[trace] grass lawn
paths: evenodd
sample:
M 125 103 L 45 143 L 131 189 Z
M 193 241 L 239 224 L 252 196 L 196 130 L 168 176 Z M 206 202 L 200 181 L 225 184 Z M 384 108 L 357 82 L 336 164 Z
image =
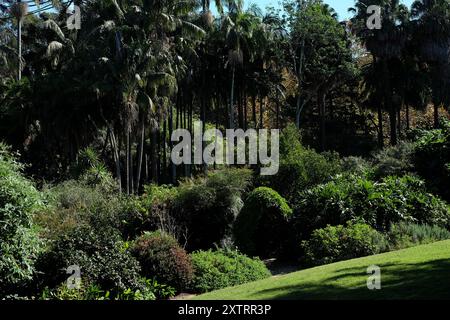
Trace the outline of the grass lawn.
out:
M 252 300 L 277 299 L 382 299 L 450 299 L 450 240 L 419 246 L 403 250 L 330 264 L 242 285 L 211 292 L 194 298 L 200 300 L 231 300 L 235 299 Z M 367 266 L 376 265 L 381 268 L 381 290 L 367 290 Z

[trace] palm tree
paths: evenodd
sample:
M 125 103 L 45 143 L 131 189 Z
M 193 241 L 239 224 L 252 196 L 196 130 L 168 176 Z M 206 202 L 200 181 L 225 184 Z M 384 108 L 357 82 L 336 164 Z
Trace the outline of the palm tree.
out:
M 390 64 L 394 64 L 401 60 L 402 53 L 408 40 L 407 33 L 407 27 L 409 19 L 409 12 L 407 7 L 401 4 L 399 0 L 360 0 L 356 3 L 355 8 L 349 9 L 356 14 L 352 20 L 352 27 L 354 32 L 359 36 L 374 59 L 373 63 L 381 66 L 382 79 L 379 90 L 383 90 L 384 102 L 383 100 L 384 109 L 389 111 L 391 144 L 397 144 L 397 111 L 392 101 L 393 98 L 392 75 L 390 71 Z M 379 30 L 375 29 L 371 30 L 366 27 L 367 18 L 367 8 L 372 5 L 376 5 L 381 7 L 382 11 L 382 28 Z
M 234 116 L 236 71 L 238 67 L 242 66 L 244 62 L 244 52 L 249 52 L 250 56 L 252 53 L 248 51 L 250 39 L 253 37 L 253 33 L 258 23 L 258 19 L 252 14 L 243 10 L 243 1 L 239 0 L 231 0 L 227 2 L 228 10 L 226 14 L 220 9 L 222 24 L 222 29 L 225 35 L 227 47 L 229 51 L 227 65 L 231 70 L 231 83 L 229 107 L 229 128 L 234 128 L 235 124 Z
M 446 0 L 422 0 L 413 2 L 412 11 L 412 16 L 416 19 L 414 22 L 414 33 L 416 46 L 422 59 L 430 65 L 430 86 L 432 89 L 432 93 L 434 109 L 434 122 L 436 127 L 439 127 L 439 107 L 450 104 L 450 97 L 448 87 L 449 84 L 445 76 L 449 69 L 450 61 L 449 55 L 450 45 L 450 1 Z

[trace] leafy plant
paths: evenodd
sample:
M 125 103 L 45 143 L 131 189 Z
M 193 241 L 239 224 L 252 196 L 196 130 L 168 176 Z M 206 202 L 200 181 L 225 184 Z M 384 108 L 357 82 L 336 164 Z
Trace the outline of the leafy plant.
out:
M 322 229 L 318 229 L 313 232 L 311 238 L 307 241 L 303 241 L 301 245 L 305 251 L 304 262 L 311 265 L 320 265 L 375 254 L 386 251 L 387 247 L 387 242 L 384 236 L 366 224 L 349 222 L 346 226 L 341 225 L 335 226 L 328 226 Z
M 32 278 L 35 273 L 35 260 L 43 248 L 42 243 L 38 238 L 35 225 L 33 223 L 33 216 L 40 210 L 44 210 L 44 203 L 41 194 L 37 191 L 32 182 L 24 177 L 22 173 L 23 166 L 19 164 L 11 153 L 8 147 L 0 143 L 0 297 L 8 294 L 15 293 L 23 289 Z
M 418 245 L 431 243 L 443 240 L 450 239 L 450 232 L 446 229 L 436 226 L 432 226 L 424 224 L 419 224 L 400 222 L 392 225 L 387 235 L 389 242 L 389 246 L 390 250 L 397 250 L 406 248 Z
M 261 257 L 268 257 L 279 256 L 285 254 L 284 250 L 286 250 L 289 231 L 288 219 L 292 216 L 292 211 L 285 199 L 280 196 L 276 191 L 266 187 L 260 187 L 251 192 L 248 196 L 244 204 L 243 208 L 238 216 L 234 225 L 234 237 L 240 250 L 249 255 L 257 255 Z
M 164 283 L 174 287 L 179 291 L 185 289 L 189 284 L 193 276 L 193 272 L 191 260 L 189 256 L 184 249 L 182 249 L 174 237 L 161 231 L 149 233 L 145 233 L 135 241 L 132 247 L 132 252 L 141 264 L 143 275 L 149 278 L 154 278 Z
M 388 177 L 379 182 L 375 182 L 359 177 L 351 175 L 341 175 L 326 184 L 315 187 L 300 194 L 297 200 L 293 222 L 296 230 L 297 236 L 306 241 L 313 230 L 325 227 L 327 225 L 339 225 L 351 220 L 360 219 L 380 231 L 387 231 L 392 223 L 403 221 L 435 225 L 445 227 L 449 226 L 449 211 L 446 203 L 426 191 L 424 181 L 412 176 L 396 177 Z
M 264 263 L 258 259 L 253 259 L 241 254 L 237 251 L 224 249 L 220 249 L 215 251 L 198 251 L 191 254 L 195 272 L 192 287 L 195 292 L 206 292 L 262 279 L 269 277 L 270 273 Z
M 311 149 L 302 146 L 300 134 L 293 124 L 284 129 L 280 137 L 280 167 L 277 175 L 260 179 L 260 184 L 272 188 L 278 192 L 291 203 L 295 198 L 299 192 L 330 180 L 331 178 L 342 170 L 339 157 L 333 153 L 320 154 Z
M 246 169 L 226 169 L 212 172 L 206 176 L 182 182 L 178 188 L 178 194 L 174 204 L 172 216 L 179 225 L 183 227 L 188 234 L 188 238 L 187 249 L 192 250 L 210 248 L 217 244 L 232 233 L 232 225 L 242 206 L 242 202 L 241 197 L 250 183 L 251 177 L 251 171 Z
M 136 290 L 141 288 L 139 273 L 141 269 L 136 259 L 132 256 L 127 248 L 127 244 L 122 242 L 120 236 L 116 230 L 109 228 L 103 230 L 97 230 L 84 226 L 79 226 L 57 238 L 47 252 L 40 257 L 38 265 L 38 269 L 40 273 L 39 284 L 42 287 L 48 287 L 52 288 L 64 281 L 67 277 L 65 270 L 70 266 L 75 265 L 80 267 L 82 276 L 82 281 L 98 285 L 101 290 L 110 291 L 112 296 L 127 289 Z

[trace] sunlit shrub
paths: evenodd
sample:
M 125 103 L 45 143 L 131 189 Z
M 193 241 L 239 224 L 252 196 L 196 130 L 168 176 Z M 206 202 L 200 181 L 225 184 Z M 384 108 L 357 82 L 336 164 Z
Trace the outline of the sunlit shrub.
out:
M 266 278 L 271 275 L 264 263 L 258 259 L 252 259 L 233 250 L 225 249 L 221 249 L 216 251 L 198 251 L 191 254 L 195 272 L 192 288 L 195 292 L 201 293 L 241 284 Z
M 305 253 L 304 262 L 309 265 L 319 265 L 376 254 L 387 250 L 387 242 L 384 236 L 365 223 L 353 223 L 349 222 L 346 226 L 341 225 L 333 226 L 328 226 L 322 229 L 318 229 L 313 232 L 311 238 L 307 241 L 303 241 L 302 246 Z
M 157 231 L 158 232 L 146 233 L 137 239 L 134 243 L 132 249 L 134 255 L 140 263 L 143 275 L 148 278 L 155 278 L 159 281 L 174 287 L 180 291 L 186 288 L 192 280 L 193 272 L 191 260 L 189 256 L 186 252 L 178 243 L 174 237 L 163 232 Z
M 38 238 L 33 219 L 34 214 L 40 210 L 44 209 L 44 205 L 42 196 L 36 189 L 31 181 L 25 178 L 22 174 L 23 166 L 19 164 L 6 146 L 0 143 L 0 297 L 11 293 L 15 293 L 21 290 L 32 278 L 35 272 L 35 261 L 42 248 L 42 243 Z

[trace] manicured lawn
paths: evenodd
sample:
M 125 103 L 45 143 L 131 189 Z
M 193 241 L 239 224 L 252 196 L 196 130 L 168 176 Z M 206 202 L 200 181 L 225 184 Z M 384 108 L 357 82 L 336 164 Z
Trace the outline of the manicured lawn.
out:
M 247 300 L 280 299 L 431 299 L 450 299 L 450 240 L 436 243 L 373 256 L 350 260 L 304 270 L 235 287 L 224 289 L 195 297 L 195 299 L 206 300 L 225 300 L 242 299 Z M 381 268 L 381 290 L 367 290 L 367 266 L 376 265 Z

